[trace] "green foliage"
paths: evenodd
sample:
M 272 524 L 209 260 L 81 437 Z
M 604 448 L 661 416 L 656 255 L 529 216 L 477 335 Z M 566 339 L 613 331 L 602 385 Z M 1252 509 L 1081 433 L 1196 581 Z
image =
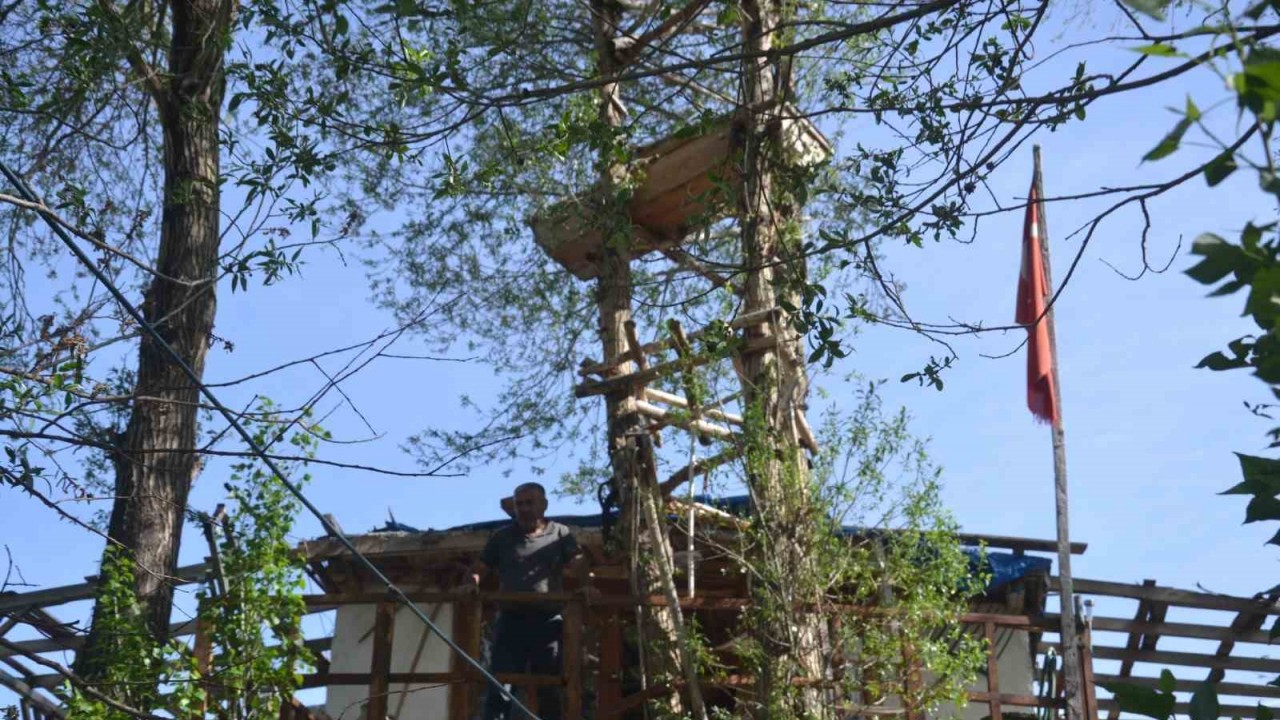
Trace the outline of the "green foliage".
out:
M 159 646 L 146 630 L 134 592 L 134 565 L 123 552 L 109 549 L 101 574 L 105 586 L 97 601 L 105 604 L 101 625 L 93 629 L 111 639 L 111 647 L 102 654 L 101 667 L 90 669 L 103 680 L 94 687 L 128 706 L 149 712 L 164 711 L 179 719 L 214 718 L 221 720 L 276 720 L 281 702 L 291 699 L 312 657 L 303 642 L 300 624 L 306 609 L 300 594 L 305 584 L 301 558 L 295 553 L 288 536 L 299 507 L 292 495 L 256 460 L 234 464 L 226 489 L 233 509 L 218 525 L 203 517 L 213 531 L 223 574 L 202 586 L 198 592 L 198 621 L 213 650 L 206 660 L 197 656 L 197 650 L 177 640 Z M 298 425 L 273 415 L 271 402 L 263 399 L 256 420 L 248 421 L 257 441 L 268 446 L 288 433 L 288 440 L 303 456 L 311 455 L 324 431 L 304 418 Z M 69 687 L 69 717 L 75 720 L 128 720 L 130 716 L 73 687 Z
M 843 415 L 833 412 L 823 425 L 821 453 L 808 473 L 798 450 L 779 450 L 756 409 L 746 417 L 747 469 L 753 500 L 750 524 L 733 556 L 745 558 L 755 605 L 745 621 L 752 638 L 742 649 L 747 670 L 778 678 L 771 697 L 761 699 L 773 717 L 795 717 L 800 692 L 785 679 L 805 675 L 806 653 L 837 652 L 848 662 L 845 691 L 899 696 L 913 708 L 932 709 L 943 703 L 962 704 L 984 656 L 984 643 L 963 632 L 959 617 L 986 584 L 986 570 L 975 570 L 956 538 L 956 525 L 939 503 L 939 472 L 930 464 L 923 445 L 908 433 L 906 411 L 886 415 L 872 383 L 862 392 L 860 404 Z M 902 659 L 913 658 L 930 674 L 927 683 L 914 676 Z M 804 646 L 807 632 L 827 638 L 822 651 Z M 886 616 L 852 608 L 884 608 Z M 844 529 L 851 525 L 862 529 L 852 536 Z
M 1168 720 L 1173 717 L 1177 700 L 1175 695 L 1176 679 L 1167 668 L 1162 673 L 1157 686 L 1153 688 L 1124 683 L 1106 683 L 1101 686 L 1112 692 L 1121 711 L 1159 720 Z M 1187 714 L 1190 720 L 1220 720 L 1220 708 L 1216 683 L 1204 682 L 1199 685 L 1190 698 Z M 1260 720 L 1271 715 L 1268 709 L 1260 703 L 1257 716 Z

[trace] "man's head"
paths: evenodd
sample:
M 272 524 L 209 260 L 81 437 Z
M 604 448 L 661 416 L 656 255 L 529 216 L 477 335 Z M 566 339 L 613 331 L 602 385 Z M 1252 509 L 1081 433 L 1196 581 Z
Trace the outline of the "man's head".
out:
M 519 526 L 527 532 L 532 532 L 538 529 L 540 523 L 544 518 L 548 503 L 545 489 L 541 484 L 534 482 L 520 484 L 514 491 L 514 519 Z

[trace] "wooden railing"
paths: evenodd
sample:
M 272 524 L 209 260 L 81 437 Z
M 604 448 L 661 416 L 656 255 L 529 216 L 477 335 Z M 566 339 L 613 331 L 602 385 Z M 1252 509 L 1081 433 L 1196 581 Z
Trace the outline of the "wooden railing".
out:
M 682 683 L 653 686 L 624 697 L 623 671 L 625 614 L 639 606 L 666 606 L 663 597 L 600 596 L 589 599 L 580 594 L 468 593 L 421 592 L 408 594 L 412 601 L 425 604 L 449 603 L 455 606 L 450 630 L 452 639 L 471 656 L 479 659 L 484 606 L 489 605 L 509 606 L 534 603 L 563 609 L 562 675 L 496 674 L 496 680 L 522 690 L 522 702 L 538 713 L 536 688 L 551 685 L 563 687 L 564 720 L 579 720 L 583 715 L 583 630 L 590 621 L 598 632 L 599 666 L 595 676 L 596 718 L 609 720 L 680 690 Z M 448 720 L 465 720 L 475 716 L 485 680 L 454 652 L 448 672 L 392 672 L 391 662 L 394 625 L 394 603 L 381 594 L 325 594 L 304 596 L 309 607 L 331 607 L 355 604 L 376 606 L 372 663 L 369 673 L 318 672 L 304 677 L 304 688 L 346 685 L 368 685 L 369 693 L 366 718 L 385 718 L 391 685 L 449 685 Z M 961 620 L 988 639 L 987 690 L 970 692 L 970 700 L 987 704 L 991 720 L 1002 720 L 1003 707 L 1053 708 L 1056 716 L 1063 706 L 1061 699 L 1001 692 L 998 659 L 994 638 L 998 629 L 1029 633 L 1057 632 L 1050 619 L 1016 615 L 968 613 Z M 750 603 L 742 598 L 706 596 L 681 599 L 684 610 L 717 611 L 740 611 Z M 847 716 L 899 716 L 912 720 L 924 715 L 904 707 L 881 703 L 846 707 Z M 730 689 L 752 686 L 754 678 L 733 674 L 706 680 L 706 687 Z M 1090 720 L 1096 719 L 1096 703 L 1092 697 L 1092 682 L 1085 683 Z M 838 681 L 797 679 L 798 684 L 836 686 Z M 1092 663 L 1086 654 L 1086 669 Z

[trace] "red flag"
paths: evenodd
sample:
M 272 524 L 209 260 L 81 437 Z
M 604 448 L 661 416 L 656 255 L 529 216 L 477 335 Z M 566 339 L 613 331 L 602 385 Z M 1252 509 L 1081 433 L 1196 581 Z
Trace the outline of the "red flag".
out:
M 1044 314 L 1049 289 L 1046 276 L 1041 245 L 1040 202 L 1035 182 L 1033 181 L 1025 214 L 1021 270 L 1019 281 L 1015 322 L 1028 326 L 1027 400 L 1029 409 L 1038 420 L 1055 424 L 1059 421 L 1053 371 L 1054 361 L 1049 331 L 1051 317 Z

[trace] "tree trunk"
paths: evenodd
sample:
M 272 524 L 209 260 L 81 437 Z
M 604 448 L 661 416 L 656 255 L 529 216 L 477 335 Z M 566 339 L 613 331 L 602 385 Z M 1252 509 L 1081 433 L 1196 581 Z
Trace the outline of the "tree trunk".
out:
M 620 506 L 620 536 L 631 562 L 630 574 L 633 594 L 644 596 L 658 594 L 672 581 L 662 560 L 672 555 L 666 528 L 647 528 L 645 511 L 649 493 L 658 492 L 655 481 L 652 488 L 642 487 L 657 465 L 654 450 L 646 435 L 646 423 L 636 409 L 636 391 L 624 390 L 606 395 L 607 446 L 611 465 L 613 490 Z M 624 179 L 626 168 L 616 162 L 608 148 L 601 148 L 600 174 L 606 200 L 597 219 L 603 227 L 604 247 L 597 288 L 600 334 L 605 358 L 617 356 L 630 350 L 626 326 L 631 320 L 631 233 L 628 209 L 613 190 L 614 185 Z M 679 608 L 646 608 L 637 612 L 644 663 L 641 669 L 646 683 L 674 681 L 680 674 Z M 613 44 L 621 21 L 621 7 L 611 0 L 591 0 L 590 10 L 597 55 L 597 69 L 601 76 L 611 75 L 620 67 Z M 618 84 L 610 83 L 600 87 L 600 119 L 609 128 L 623 124 Z M 634 362 L 625 362 L 612 369 L 609 374 L 624 374 L 635 369 Z M 679 696 L 671 699 L 671 710 L 680 712 Z
M 199 377 L 203 375 L 216 310 L 215 285 L 220 232 L 219 191 L 219 129 L 224 87 L 222 63 L 234 4 L 231 0 L 190 0 L 171 2 L 172 42 L 169 55 L 169 75 L 160 86 L 155 99 L 163 132 L 164 162 L 164 198 L 157 268 L 162 277 L 153 278 L 145 294 L 142 313 Z M 160 346 L 143 333 L 140 346 L 132 411 L 115 455 L 116 491 L 108 535 L 133 557 L 137 597 L 147 629 L 158 643 L 167 640 L 173 589 L 168 579 L 175 571 L 189 492 L 201 463 L 189 449 L 196 446 L 198 389 Z M 77 664 L 92 678 L 109 655 L 111 641 L 91 631 Z M 103 625 L 101 604 L 95 607 L 93 628 Z
M 803 338 L 785 321 L 746 329 L 750 338 L 779 333 L 776 348 L 743 356 L 741 370 L 745 402 L 755 422 L 749 428 L 748 479 L 753 501 L 755 525 L 748 553 L 758 570 L 752 596 L 760 611 L 755 629 L 762 650 L 753 715 L 759 718 L 820 717 L 825 713 L 819 691 L 793 691 L 792 679 L 821 679 L 826 638 L 820 616 L 799 613 L 799 608 L 821 600 L 811 554 L 818 510 L 810 491 L 809 465 L 801 446 L 797 416 L 806 404 L 808 385 L 803 359 Z M 780 71 L 766 55 L 774 44 L 782 13 L 780 0 L 743 0 L 744 51 L 757 56 L 747 60 L 744 69 L 745 119 L 741 197 L 742 261 L 746 270 L 743 314 L 775 308 L 783 298 L 794 307 L 800 305 L 800 291 L 806 279 L 796 203 L 778 183 L 778 171 L 787 161 L 782 140 Z

